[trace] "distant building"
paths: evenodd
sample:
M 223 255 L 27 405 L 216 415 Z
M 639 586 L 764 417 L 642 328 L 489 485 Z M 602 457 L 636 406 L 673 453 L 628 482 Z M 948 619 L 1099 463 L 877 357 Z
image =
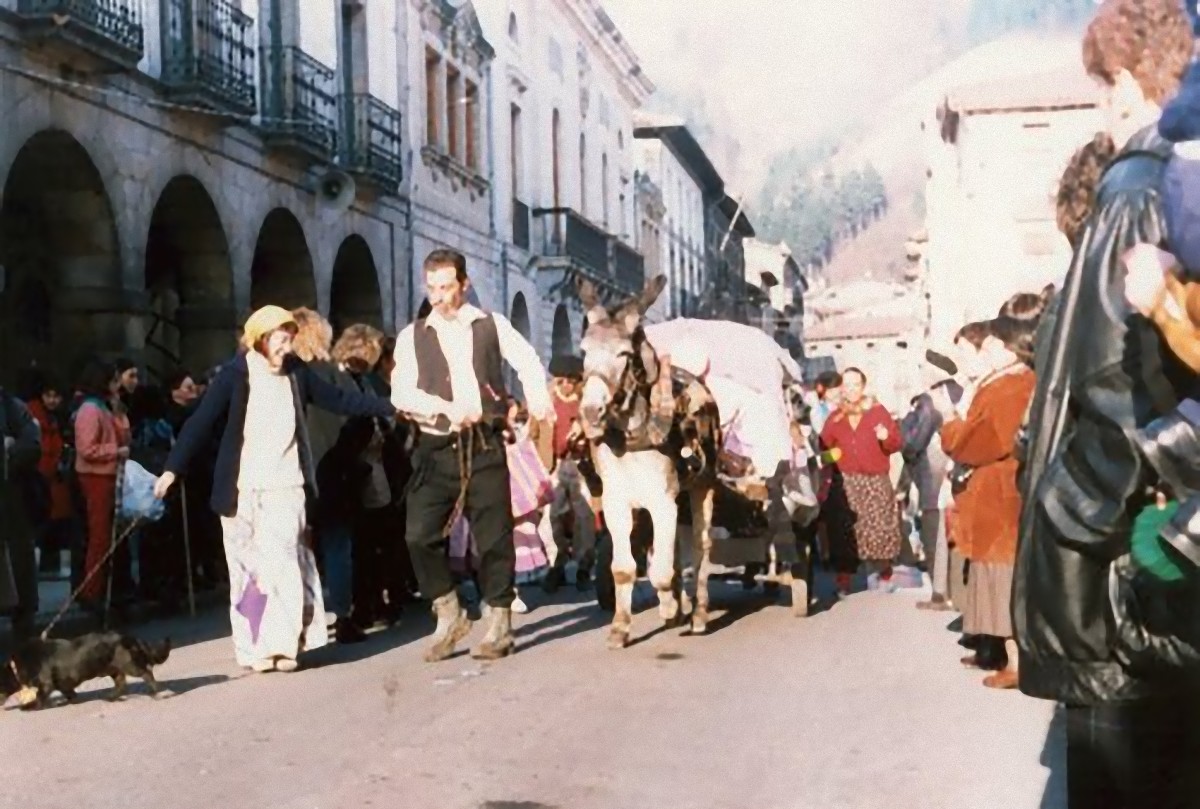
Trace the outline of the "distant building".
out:
M 1045 284 L 1060 281 L 1068 266 L 1071 250 L 1055 225 L 1055 195 L 1061 174 L 1074 151 L 1092 138 L 1102 125 L 1098 89 L 1077 62 L 1046 74 L 1000 79 L 950 89 L 934 118 L 925 122 L 928 164 L 926 207 L 928 286 L 932 314 L 931 340 L 942 345 L 966 322 L 994 316 L 1005 299 L 1019 291 L 1039 291 Z
M 910 399 L 922 388 L 921 371 L 925 346 L 925 326 L 919 318 L 908 316 L 865 316 L 845 315 L 810 326 L 806 338 L 805 368 L 811 382 L 817 371 L 834 369 L 841 372 L 852 367 L 861 369 L 868 378 L 868 392 L 894 413 L 903 413 Z
M 667 277 L 667 287 L 654 308 L 662 317 L 695 316 L 707 276 L 704 215 L 706 205 L 724 197 L 724 183 L 710 159 L 683 122 L 644 115 L 637 120 L 633 134 L 639 141 L 639 174 L 646 177 L 660 189 L 664 212 L 663 228 L 661 233 L 659 263 Z
M 747 284 L 759 288 L 765 294 L 767 304 L 762 313 L 762 327 L 798 358 L 804 355 L 804 296 L 807 289 L 806 281 L 787 244 L 782 242 L 777 244 L 747 238 L 744 242 L 745 278 Z

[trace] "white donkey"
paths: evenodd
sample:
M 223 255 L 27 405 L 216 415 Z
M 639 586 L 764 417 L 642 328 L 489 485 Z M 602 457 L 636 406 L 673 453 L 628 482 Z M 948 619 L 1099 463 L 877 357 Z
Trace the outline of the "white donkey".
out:
M 612 571 L 615 585 L 615 612 L 608 639 L 609 648 L 622 649 L 629 641 L 636 567 L 631 541 L 634 509 L 645 508 L 652 518 L 654 540 L 647 574 L 658 594 L 660 616 L 668 626 L 679 625 L 690 606 L 676 574 L 677 497 L 682 489 L 674 459 L 659 449 L 665 437 L 659 396 L 670 396 L 669 368 L 655 353 L 641 329 L 642 317 L 666 285 L 663 275 L 649 281 L 641 294 L 609 310 L 599 302 L 594 285 L 584 280 L 578 290 L 588 320 L 581 345 L 584 355 L 584 382 L 580 409 L 585 434 L 593 443 L 593 460 L 603 485 L 602 506 L 613 545 Z M 696 569 L 696 608 L 692 612 L 691 633 L 702 634 L 707 625 L 714 477 L 702 474 L 687 484 L 693 523 L 694 562 Z M 674 397 L 664 411 L 674 413 Z M 666 381 L 665 394 L 654 388 Z

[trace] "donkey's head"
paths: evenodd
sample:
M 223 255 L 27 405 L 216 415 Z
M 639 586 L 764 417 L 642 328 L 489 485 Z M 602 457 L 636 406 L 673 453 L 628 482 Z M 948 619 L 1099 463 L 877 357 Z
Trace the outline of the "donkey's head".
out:
M 628 416 L 633 411 L 638 390 L 658 374 L 658 361 L 651 346 L 646 342 L 642 329 L 642 318 L 661 293 L 666 283 L 665 276 L 660 275 L 647 283 L 643 291 L 615 307 L 607 308 L 600 302 L 595 287 L 590 281 L 581 280 L 578 285 L 579 297 L 585 313 L 586 325 L 580 348 L 584 354 L 584 382 L 580 405 L 581 419 L 585 433 L 590 438 L 597 438 L 604 433 L 607 423 L 622 413 L 627 415 L 622 426 L 628 428 Z

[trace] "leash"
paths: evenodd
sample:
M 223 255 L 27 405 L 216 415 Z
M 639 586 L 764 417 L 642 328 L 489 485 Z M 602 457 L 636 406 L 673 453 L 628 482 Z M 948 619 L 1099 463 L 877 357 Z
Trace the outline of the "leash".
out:
M 103 570 L 113 555 L 120 546 L 143 521 L 139 518 L 133 520 L 115 540 L 96 566 L 86 575 L 81 583 L 74 590 L 55 616 L 40 635 L 41 640 L 46 640 L 50 632 L 77 599 L 79 595 L 99 571 Z
M 82 591 L 97 573 L 104 568 L 122 542 L 130 536 L 140 523 L 141 519 L 134 519 L 110 546 L 108 550 L 97 565 L 88 573 L 80 584 L 72 593 L 54 617 L 39 636 L 41 641 L 46 641 L 50 632 L 74 603 Z M 22 677 L 17 667 L 15 657 L 10 657 L 8 666 L 19 689 L 23 690 L 29 687 Z

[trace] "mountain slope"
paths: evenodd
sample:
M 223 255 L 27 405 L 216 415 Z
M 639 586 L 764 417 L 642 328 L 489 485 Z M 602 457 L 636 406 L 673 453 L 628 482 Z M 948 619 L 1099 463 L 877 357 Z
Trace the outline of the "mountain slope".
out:
M 1005 81 L 1080 64 L 1080 48 L 1078 36 L 1043 36 L 1014 34 L 978 47 L 931 74 L 893 100 L 881 113 L 876 124 L 852 141 L 843 145 L 829 161 L 836 173 L 870 162 L 884 178 L 890 204 L 888 215 L 836 251 L 824 273 L 832 284 L 859 278 L 869 270 L 875 278 L 900 278 L 906 265 L 903 254 L 903 241 L 923 224 L 923 192 L 925 181 L 926 128 L 937 128 L 936 110 L 953 88 L 989 81 Z

